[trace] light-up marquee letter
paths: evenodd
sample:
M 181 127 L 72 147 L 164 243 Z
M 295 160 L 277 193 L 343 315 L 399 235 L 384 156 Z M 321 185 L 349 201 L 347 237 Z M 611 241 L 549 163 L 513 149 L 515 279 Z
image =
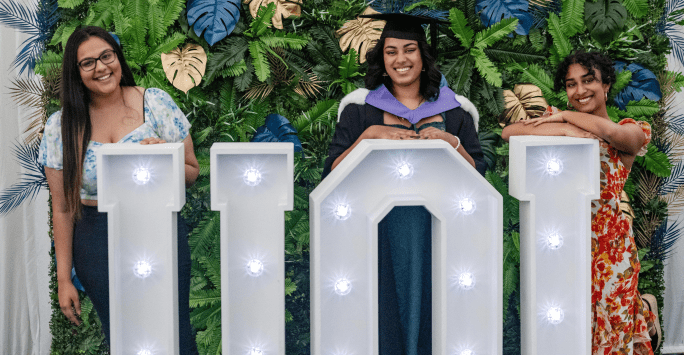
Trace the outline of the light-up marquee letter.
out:
M 378 224 L 395 206 L 422 205 L 432 214 L 432 327 L 433 354 L 502 354 L 502 197 L 469 163 L 444 141 L 411 141 L 363 140 L 310 195 L 311 227 L 311 330 L 312 354 L 378 354 Z
M 520 200 L 521 306 L 522 353 L 528 355 L 556 354 L 561 355 L 589 355 L 591 351 L 590 295 L 591 275 L 591 200 L 599 197 L 599 153 L 597 140 L 565 137 L 517 136 L 510 139 L 510 194 Z
M 102 146 L 96 151 L 97 161 L 98 210 L 108 214 L 109 279 L 111 354 L 178 354 L 177 217 L 177 213 L 185 203 L 184 162 L 183 143 L 155 145 L 125 144 L 110 144 Z
M 211 209 L 221 212 L 221 259 L 222 349 L 224 355 L 285 355 L 285 307 L 284 212 L 293 208 L 293 155 L 294 147 L 292 143 L 215 143 L 211 149 Z

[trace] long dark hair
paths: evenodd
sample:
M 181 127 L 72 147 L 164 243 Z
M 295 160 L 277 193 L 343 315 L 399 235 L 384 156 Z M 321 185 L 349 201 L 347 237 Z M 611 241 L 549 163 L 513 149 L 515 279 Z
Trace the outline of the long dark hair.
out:
M 80 218 L 80 188 L 82 184 L 83 166 L 86 153 L 91 137 L 91 125 L 89 113 L 89 107 L 91 100 L 90 92 L 82 82 L 78 63 L 77 52 L 80 45 L 91 37 L 97 37 L 103 40 L 111 46 L 116 54 L 121 67 L 122 74 L 120 86 L 136 86 L 132 73 L 124 58 L 122 50 L 112 36 L 102 28 L 89 26 L 77 30 L 70 36 L 65 47 L 62 67 L 61 94 L 62 116 L 61 123 L 63 147 L 63 186 L 67 210 L 74 213 L 75 218 Z
M 600 79 L 601 83 L 610 84 L 612 89 L 616 79 L 616 72 L 614 66 L 614 62 L 607 56 L 599 52 L 590 52 L 578 51 L 566 57 L 559 65 L 556 71 L 554 81 L 554 90 L 557 91 L 565 90 L 565 79 L 570 65 L 575 64 L 579 64 L 586 69 L 588 73 L 596 77 L 595 69 L 599 70 L 601 75 Z
M 439 94 L 439 85 L 441 81 L 441 72 L 437 69 L 435 64 L 436 60 L 432 55 L 428 44 L 425 38 L 422 38 L 417 41 L 423 64 L 424 71 L 421 72 L 419 93 L 424 99 L 437 98 Z M 372 50 L 367 52 L 366 59 L 368 63 L 368 70 L 365 79 L 365 84 L 366 88 L 371 90 L 377 88 L 380 84 L 385 84 L 389 91 L 393 93 L 393 84 L 390 76 L 383 76 L 386 72 L 384 61 L 384 48 L 385 38 L 380 38 Z

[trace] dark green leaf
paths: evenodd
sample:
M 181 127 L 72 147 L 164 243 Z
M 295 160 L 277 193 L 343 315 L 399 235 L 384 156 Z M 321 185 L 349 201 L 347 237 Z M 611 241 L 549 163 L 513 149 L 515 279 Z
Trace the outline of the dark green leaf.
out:
M 619 0 L 598 0 L 595 2 L 586 1 L 585 6 L 585 23 L 593 39 L 600 43 L 605 44 L 615 39 L 624 28 L 628 15 L 626 8 L 621 4 Z

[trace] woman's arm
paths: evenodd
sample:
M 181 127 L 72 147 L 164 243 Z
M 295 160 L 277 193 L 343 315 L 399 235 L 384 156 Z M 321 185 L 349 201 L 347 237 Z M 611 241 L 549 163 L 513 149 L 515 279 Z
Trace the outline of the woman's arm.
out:
M 45 171 L 52 198 L 53 227 L 55 251 L 57 264 L 58 294 L 60 307 L 65 316 L 73 323 L 81 324 L 77 316 L 81 314 L 80 303 L 78 293 L 71 280 L 73 240 L 73 213 L 67 210 L 63 186 L 63 171 L 45 167 Z
M 601 138 L 607 142 L 613 147 L 620 151 L 633 155 L 637 153 L 643 145 L 645 137 L 641 128 L 634 124 L 620 125 L 610 120 L 586 113 L 569 111 L 562 111 L 561 114 L 564 121 L 574 125 Z
M 507 126 L 503 129 L 502 136 L 503 139 L 508 142 L 511 136 L 526 135 L 555 136 L 564 136 L 599 139 L 599 137 L 592 133 L 584 130 L 570 123 L 556 123 L 558 122 L 545 123 L 535 126 L 531 124 L 527 125 L 521 122 L 518 122 Z

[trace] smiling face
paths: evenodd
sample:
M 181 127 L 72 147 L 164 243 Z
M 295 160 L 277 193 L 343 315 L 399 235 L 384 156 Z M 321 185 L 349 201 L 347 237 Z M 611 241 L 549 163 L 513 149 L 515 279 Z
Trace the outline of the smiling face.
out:
M 399 39 L 389 37 L 385 39 L 383 50 L 383 54 L 385 69 L 395 86 L 408 86 L 414 84 L 420 85 L 420 77 L 423 66 L 423 62 L 417 40 L 411 40 Z
M 606 111 L 606 95 L 610 88 L 610 84 L 601 83 L 601 72 L 596 68 L 593 69 L 594 73 L 593 75 L 584 67 L 579 64 L 571 64 L 568 69 L 565 79 L 565 85 L 569 101 L 578 111 L 603 116 L 602 113 Z
M 92 95 L 106 95 L 110 94 L 119 88 L 119 84 L 121 80 L 121 66 L 119 61 L 116 59 L 109 64 L 105 64 L 100 60 L 96 61 L 94 70 L 86 71 L 79 67 L 81 78 L 84 85 L 88 88 Z M 77 63 L 81 63 L 85 58 L 99 58 L 105 51 L 114 49 L 100 37 L 92 36 L 81 44 L 78 48 L 77 55 Z

